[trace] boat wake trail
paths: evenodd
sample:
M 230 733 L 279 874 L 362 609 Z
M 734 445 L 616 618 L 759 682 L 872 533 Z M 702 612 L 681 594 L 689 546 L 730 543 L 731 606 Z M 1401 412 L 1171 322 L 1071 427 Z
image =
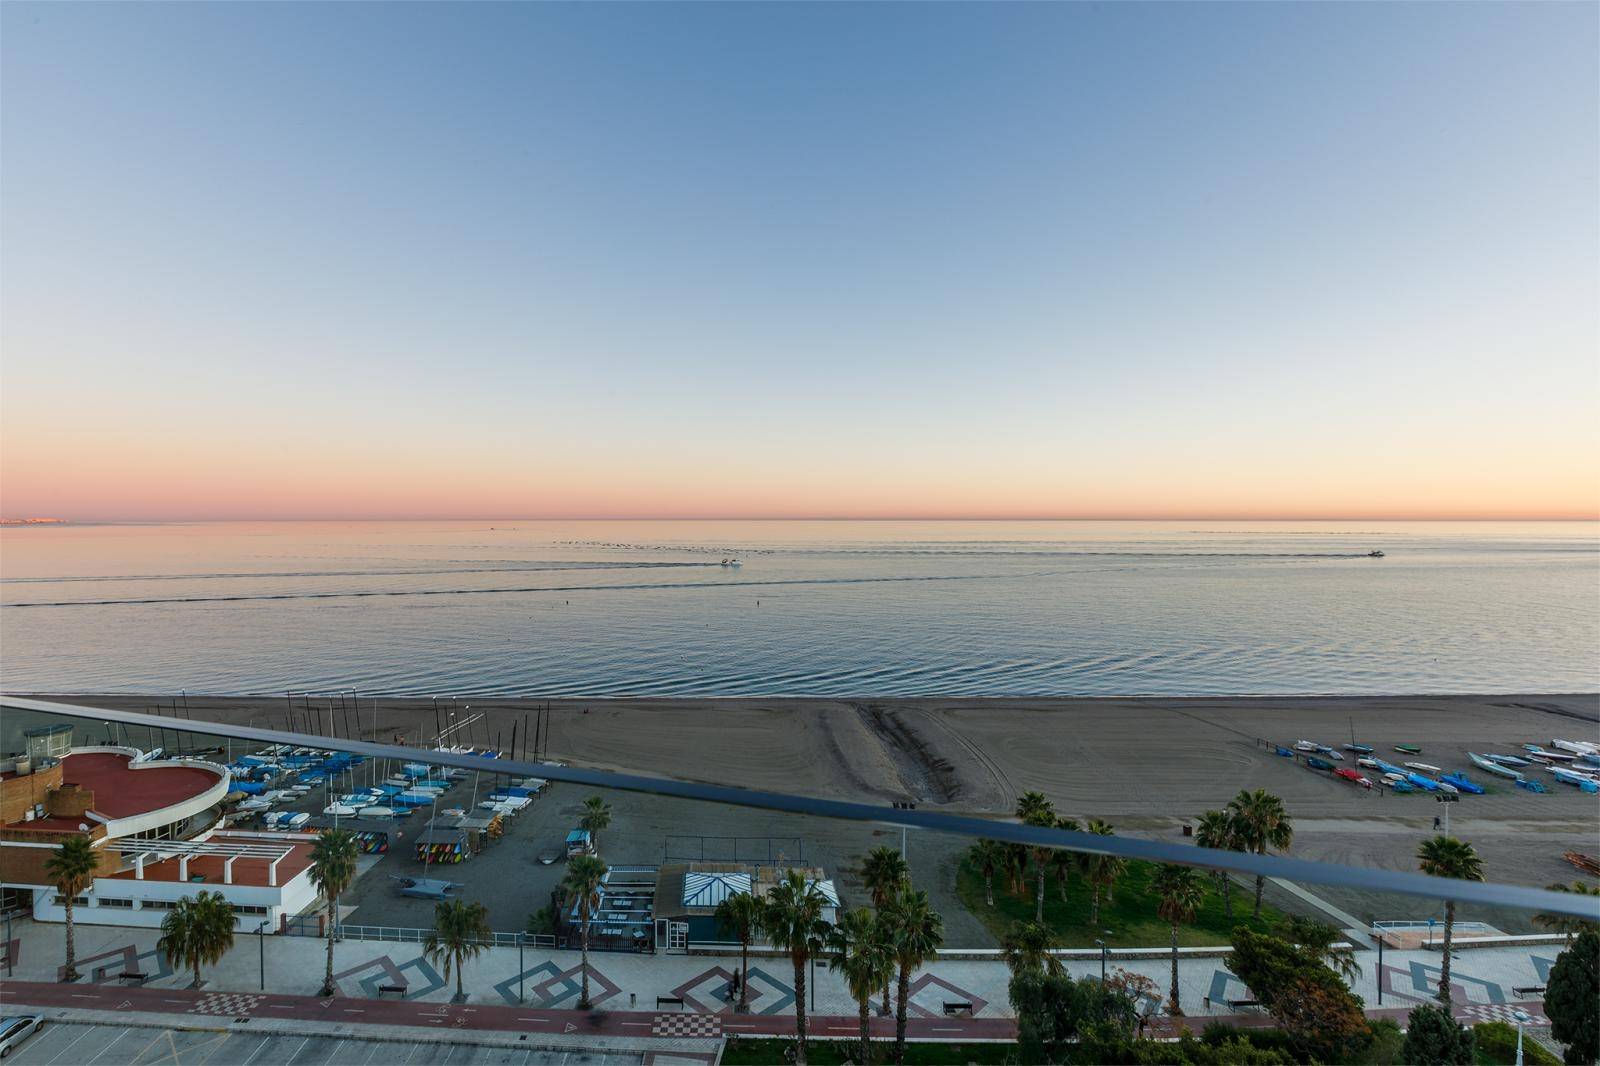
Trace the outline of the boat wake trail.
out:
M 1020 575 L 947 575 L 838 578 L 807 578 L 736 581 L 639 583 L 605 585 L 531 586 L 470 589 L 402 590 L 373 590 L 330 592 L 295 592 L 217 596 L 165 597 L 12 603 L 4 605 L 8 609 L 132 605 L 184 604 L 392 597 L 455 596 L 549 592 L 558 593 L 691 589 L 748 589 L 753 587 L 920 582 L 938 582 L 990 580 Z

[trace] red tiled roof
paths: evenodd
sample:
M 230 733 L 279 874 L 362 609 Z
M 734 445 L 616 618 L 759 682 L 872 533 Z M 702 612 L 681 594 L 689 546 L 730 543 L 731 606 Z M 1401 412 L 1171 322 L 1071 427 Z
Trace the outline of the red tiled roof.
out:
M 63 784 L 76 784 L 95 793 L 91 810 L 110 818 L 123 818 L 168 807 L 201 794 L 215 785 L 219 779 L 213 772 L 193 767 L 157 767 L 133 768 L 127 755 L 109 752 L 72 753 L 63 758 Z M 69 819 L 75 829 L 78 820 Z
M 193 882 L 199 887 L 210 888 L 224 884 L 224 867 L 227 857 L 219 855 L 197 855 L 190 858 L 187 865 L 190 879 L 204 874 L 205 882 Z M 240 857 L 233 862 L 233 884 L 263 887 L 269 885 L 269 868 L 272 862 L 268 859 Z M 292 852 L 277 864 L 277 886 L 286 886 L 292 878 L 311 866 L 312 845 L 294 843 Z M 154 881 L 179 882 L 179 860 L 175 857 L 145 864 L 144 879 Z M 112 875 L 114 879 L 135 880 L 135 869 L 126 869 Z M 123 849 L 125 861 L 131 861 L 136 852 L 133 848 Z M 250 841 L 250 843 L 272 843 L 268 841 Z M 218 837 L 220 843 L 226 838 Z

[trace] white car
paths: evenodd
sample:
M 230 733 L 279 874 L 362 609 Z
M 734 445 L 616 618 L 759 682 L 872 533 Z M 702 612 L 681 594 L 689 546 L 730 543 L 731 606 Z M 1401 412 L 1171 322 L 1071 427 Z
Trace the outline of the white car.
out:
M 45 1018 L 39 1015 L 25 1015 L 21 1016 L 0 1018 L 0 1058 L 8 1056 L 12 1050 L 20 1045 L 29 1037 L 40 1030 L 44 1024 Z

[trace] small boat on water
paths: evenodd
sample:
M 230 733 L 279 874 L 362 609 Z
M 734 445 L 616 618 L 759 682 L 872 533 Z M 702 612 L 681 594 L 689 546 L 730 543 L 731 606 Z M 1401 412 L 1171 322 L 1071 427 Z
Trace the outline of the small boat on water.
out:
M 726 568 L 738 568 L 742 566 L 742 562 L 736 558 L 726 557 L 721 560 L 720 565 Z
M 1483 757 L 1500 765 L 1515 767 L 1525 767 L 1531 765 L 1530 760 L 1511 755 L 1486 753 Z
M 1443 775 L 1440 779 L 1442 783 L 1452 785 L 1462 792 L 1475 795 L 1481 795 L 1485 793 L 1485 789 L 1466 777 L 1464 773 L 1458 771 Z
M 1362 755 L 1371 755 L 1375 750 L 1372 746 L 1364 744 L 1351 743 L 1344 745 L 1345 750 L 1353 752 Z
M 1385 553 L 1380 550 L 1374 550 L 1367 553 L 1367 557 L 1372 558 L 1381 558 L 1385 557 Z
M 1408 761 L 1404 765 L 1409 768 L 1423 773 L 1434 774 L 1438 774 L 1442 768 L 1434 765 L 1415 761 Z
M 1468 755 L 1473 764 L 1486 771 L 1496 775 L 1518 781 L 1522 780 L 1522 774 L 1508 765 L 1503 765 L 1492 757 L 1478 754 L 1469 751 Z M 1525 765 L 1526 760 L 1518 760 Z
M 1333 764 L 1324 759 L 1314 756 L 1308 756 L 1306 762 L 1308 767 L 1315 770 L 1324 771 L 1330 771 L 1334 769 Z
M 1394 746 L 1394 750 L 1401 753 L 1414 755 L 1423 753 L 1420 746 L 1411 744 L 1398 744 Z

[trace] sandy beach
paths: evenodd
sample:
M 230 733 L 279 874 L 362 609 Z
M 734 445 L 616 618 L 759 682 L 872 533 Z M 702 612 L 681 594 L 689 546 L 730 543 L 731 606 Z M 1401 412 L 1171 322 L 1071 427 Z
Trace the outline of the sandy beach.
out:
M 1296 822 L 1295 857 L 1413 870 L 1415 848 L 1442 809 L 1426 795 L 1377 795 L 1304 768 L 1261 745 L 1305 738 L 1339 747 L 1354 737 L 1396 761 L 1395 743 L 1420 744 L 1422 761 L 1467 772 L 1492 790 L 1452 806 L 1452 829 L 1479 847 L 1489 880 L 1540 885 L 1577 878 L 1562 852 L 1599 850 L 1600 802 L 1542 774 L 1551 793 L 1537 796 L 1490 780 L 1467 761 L 1466 751 L 1514 751 L 1520 743 L 1600 737 L 1600 695 L 1459 696 L 1190 699 L 893 699 L 865 701 L 786 699 L 550 701 L 548 756 L 571 764 L 730 785 L 884 803 L 910 799 L 921 807 L 1005 818 L 1022 791 L 1039 790 L 1065 815 L 1106 818 L 1122 833 L 1170 839 L 1203 810 L 1221 806 L 1239 789 L 1261 787 L 1281 795 Z M 432 700 L 361 697 L 360 736 L 422 744 L 434 735 Z M 678 818 L 684 832 L 806 834 L 821 847 L 833 828 L 785 826 L 769 815 L 718 808 Z M 286 699 L 189 696 L 187 713 L 196 718 L 284 729 Z M 480 744 L 497 733 L 508 748 L 512 729 L 546 702 L 473 698 L 454 705 L 459 719 L 482 712 L 488 716 L 463 742 Z M 636 862 L 659 856 L 663 832 L 674 831 L 658 800 L 631 796 L 624 805 L 651 822 L 631 848 Z M 1329 890 L 1326 897 L 1364 920 L 1421 915 L 1424 905 Z M 45 696 L 102 707 L 148 711 L 154 703 L 148 696 Z M 923 847 L 943 856 L 939 879 L 948 879 L 962 842 L 951 839 Z M 1526 915 L 1483 914 L 1503 926 L 1526 927 Z M 858 849 L 841 826 L 836 862 Z M 334 704 L 340 734 L 356 716 Z M 296 698 L 294 725 L 305 728 L 305 700 Z

